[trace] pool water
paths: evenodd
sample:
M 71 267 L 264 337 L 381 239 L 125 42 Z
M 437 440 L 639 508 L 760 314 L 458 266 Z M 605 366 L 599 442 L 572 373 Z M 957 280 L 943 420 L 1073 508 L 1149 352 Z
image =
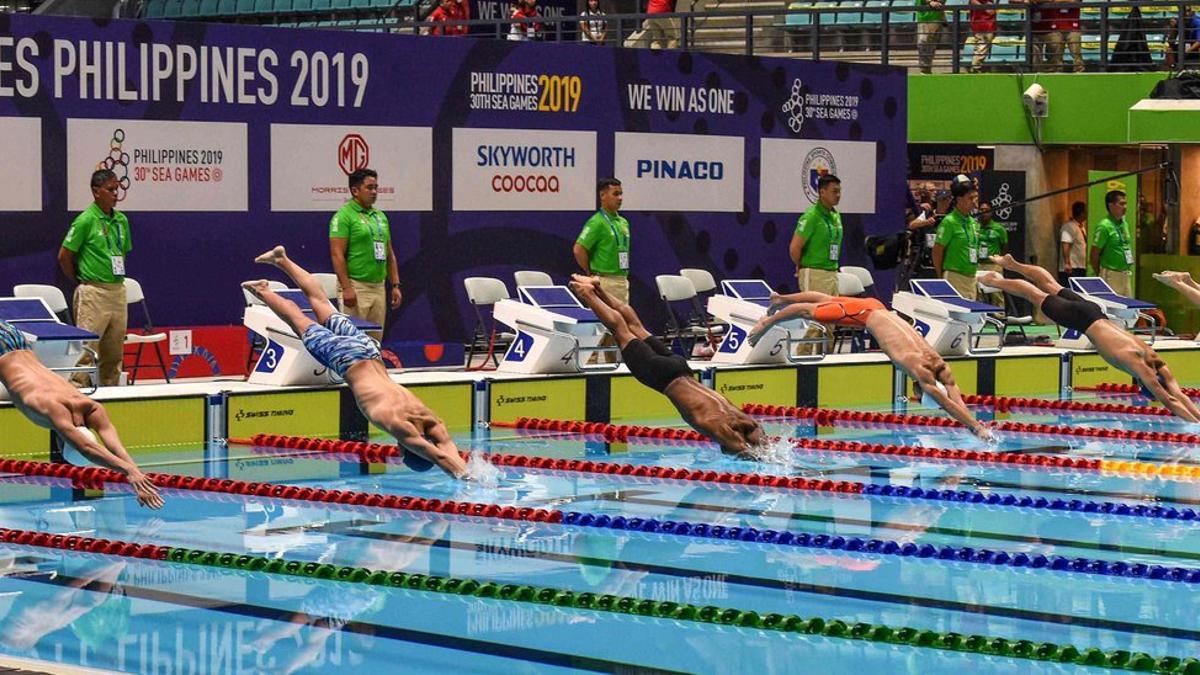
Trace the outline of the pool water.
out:
M 147 512 L 123 492 L 82 493 L 55 479 L 0 482 L 0 520 L 5 527 L 303 561 L 747 610 L 900 627 L 1185 658 L 1193 655 L 1200 631 L 1196 584 L 963 561 L 464 516 L 167 490 L 165 509 Z M 1067 672 L 1089 668 L 1008 657 L 424 591 L 5 544 L 0 550 L 0 653 L 114 671 L 156 673 L 311 672 L 566 672 L 960 672 Z M 502 467 L 496 487 L 457 484 L 436 471 L 416 473 L 397 464 L 369 466 L 343 456 L 229 445 L 154 455 L 165 472 L 494 504 L 849 538 L 1200 569 L 1200 522 L 931 500 Z M 460 447 L 493 452 L 802 476 L 913 488 L 1200 509 L 1200 483 L 978 462 L 951 462 L 840 452 L 796 451 L 785 464 L 763 464 L 721 456 L 711 444 L 609 443 L 576 434 L 494 429 L 457 437 Z M 1189 447 L 1006 435 L 993 449 L 959 430 L 913 428 L 816 430 L 811 424 L 766 417 L 769 433 L 949 448 L 991 449 L 1053 455 L 1186 463 L 1200 460 Z M 1011 420 L 1130 429 L 1188 430 L 1170 419 L 1127 415 L 1059 415 L 1016 410 Z

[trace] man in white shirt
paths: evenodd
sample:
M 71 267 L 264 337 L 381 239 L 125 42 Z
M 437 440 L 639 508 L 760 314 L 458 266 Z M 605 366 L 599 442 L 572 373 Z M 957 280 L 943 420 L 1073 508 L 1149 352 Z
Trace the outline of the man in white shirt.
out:
M 1087 258 L 1086 205 L 1083 201 L 1075 201 L 1072 206 L 1072 219 L 1062 225 L 1060 238 L 1061 248 L 1059 270 L 1059 282 L 1064 286 L 1069 286 L 1068 278 L 1086 276 Z

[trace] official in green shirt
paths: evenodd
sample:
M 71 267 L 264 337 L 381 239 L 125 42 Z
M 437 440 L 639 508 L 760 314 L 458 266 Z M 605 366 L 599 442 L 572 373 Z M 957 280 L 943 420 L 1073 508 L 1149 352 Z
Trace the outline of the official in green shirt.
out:
M 125 215 L 114 208 L 123 192 L 117 177 L 110 169 L 100 169 L 92 174 L 90 184 L 95 202 L 74 219 L 63 241 L 57 256 L 59 265 L 65 276 L 77 284 L 73 297 L 73 313 L 78 327 L 101 336 L 93 347 L 99 355 L 99 386 L 111 386 L 119 384 L 123 363 L 123 355 L 128 316 L 124 283 L 126 257 L 132 248 L 129 222 Z M 77 375 L 73 380 L 82 385 L 87 385 L 87 376 Z M 91 365 L 91 356 L 85 354 L 79 365 Z
M 824 174 L 817 179 L 817 201 L 799 217 L 789 245 L 789 256 L 795 266 L 799 290 L 803 292 L 818 292 L 834 296 L 839 295 L 837 278 L 844 235 L 841 216 L 837 209 L 842 194 L 841 181 L 835 174 Z M 801 345 L 798 353 L 805 354 L 816 352 L 813 345 Z M 829 340 L 828 346 L 832 348 L 833 326 L 829 325 L 826 330 Z M 812 328 L 804 337 L 810 339 L 820 334 L 818 329 Z
M 920 72 L 927 74 L 932 73 L 932 66 L 941 32 L 946 23 L 943 0 L 916 0 L 916 5 L 921 8 L 915 13 L 918 24 L 918 57 Z
M 387 216 L 374 206 L 378 193 L 378 176 L 374 170 L 363 168 L 352 172 L 349 177 L 349 187 L 352 197 L 331 219 L 329 233 L 332 264 L 338 281 L 342 311 L 384 327 L 388 307 L 394 310 L 400 307 L 402 300 L 397 262 L 393 250 Z M 391 283 L 390 297 L 384 280 Z M 374 337 L 381 338 L 381 332 Z
M 584 274 L 598 276 L 603 291 L 625 303 L 629 303 L 630 224 L 618 213 L 623 201 L 623 189 L 620 181 L 614 178 L 603 178 L 598 183 L 597 190 L 600 209 L 587 220 L 573 246 L 573 256 Z
M 1127 198 L 1125 192 L 1113 189 L 1106 194 L 1105 199 L 1107 214 L 1092 230 L 1092 244 L 1090 252 L 1090 260 L 1093 271 L 1099 274 L 1118 295 L 1132 297 L 1131 280 L 1134 263 L 1134 257 L 1129 227 L 1125 220 L 1127 209 Z
M 932 257 L 935 271 L 938 277 L 947 280 L 965 299 L 977 300 L 977 286 L 975 278 L 981 251 L 986 253 L 987 249 L 981 245 L 978 222 L 968 214 L 975 211 L 979 193 L 971 179 L 959 174 L 951 184 L 951 193 L 954 199 L 954 208 L 942 219 L 937 229 Z

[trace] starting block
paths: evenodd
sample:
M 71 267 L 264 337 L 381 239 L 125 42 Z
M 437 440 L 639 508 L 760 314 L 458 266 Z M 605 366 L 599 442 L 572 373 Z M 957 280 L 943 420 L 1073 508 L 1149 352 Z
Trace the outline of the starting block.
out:
M 893 309 L 912 320 L 915 328 L 938 353 L 944 356 L 957 356 L 971 354 L 999 353 L 1003 347 L 1004 323 L 988 315 L 1003 312 L 1001 308 L 988 304 L 971 301 L 962 297 L 949 282 L 941 279 L 915 279 L 910 281 L 911 292 L 897 291 L 893 298 Z M 980 348 L 977 343 L 988 326 L 994 327 L 999 344 L 994 348 Z
M 1132 333 L 1142 335 L 1149 335 L 1149 342 L 1153 343 L 1157 334 L 1158 323 L 1154 318 L 1141 311 L 1155 308 L 1154 304 L 1136 299 L 1118 295 L 1105 280 L 1099 277 L 1077 277 L 1069 279 L 1071 289 L 1085 299 L 1098 305 L 1103 309 L 1108 319 Z M 1094 349 L 1090 339 L 1084 334 L 1072 329 L 1067 329 L 1055 343 L 1057 347 L 1068 349 Z M 1139 319 L 1145 319 L 1151 327 L 1143 329 L 1135 328 Z
M 502 371 L 533 374 L 554 373 L 567 373 L 616 369 L 620 364 L 619 349 L 615 346 L 600 346 L 601 340 L 610 333 L 592 310 L 584 306 L 567 286 L 523 286 L 518 288 L 518 300 L 502 299 L 493 306 L 493 316 L 496 321 L 513 329 L 516 335 L 497 368 Z M 617 355 L 613 362 L 586 366 L 587 356 L 596 353 L 608 353 Z
M 712 295 L 708 300 L 707 309 L 710 314 L 730 326 L 711 359 L 713 363 L 740 364 L 803 363 L 823 359 L 828 331 L 822 324 L 799 318 L 778 323 L 772 326 L 754 346 L 748 340 L 749 332 L 770 307 L 771 288 L 766 282 L 756 279 L 744 280 L 722 280 L 721 293 Z M 795 347 L 802 344 L 818 345 L 817 354 L 810 356 L 796 356 Z M 811 327 L 821 332 L 821 336 L 814 338 L 804 337 Z
M 98 340 L 99 336 L 88 331 L 62 323 L 41 298 L 10 297 L 0 299 L 0 319 L 10 324 L 22 332 L 39 361 L 52 371 L 64 375 L 80 372 L 91 374 L 93 384 L 98 382 L 98 361 L 96 352 L 83 343 Z M 89 366 L 76 365 L 84 354 L 91 354 L 94 363 Z
M 313 357 L 304 347 L 301 339 L 286 322 L 264 305 L 250 304 L 245 309 L 243 322 L 245 326 L 264 340 L 265 344 L 256 363 L 246 380 L 251 383 L 281 386 L 338 384 L 341 380 Z M 278 295 L 295 303 L 307 315 L 315 321 L 313 309 L 302 291 L 293 289 L 277 290 Z M 365 331 L 379 330 L 380 326 L 355 317 L 349 317 L 355 326 Z

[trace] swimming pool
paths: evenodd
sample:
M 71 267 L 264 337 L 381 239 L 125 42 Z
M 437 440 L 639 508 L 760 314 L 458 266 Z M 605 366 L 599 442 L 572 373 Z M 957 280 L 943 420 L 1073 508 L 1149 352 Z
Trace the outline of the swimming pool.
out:
M 103 669 L 162 673 L 411 671 L 768 672 L 950 672 L 969 667 L 990 672 L 1058 672 L 1090 668 L 1076 663 L 1023 658 L 1038 651 L 1099 665 L 1170 666 L 1193 655 L 1198 636 L 1194 571 L 1200 568 L 1199 482 L 1183 477 L 1110 470 L 896 455 L 870 449 L 884 444 L 1110 460 L 1191 466 L 1190 448 L 1177 444 L 1009 433 L 992 449 L 960 430 L 897 425 L 863 428 L 763 417 L 770 433 L 785 437 L 847 441 L 856 451 L 804 448 L 786 466 L 723 458 L 712 445 L 633 438 L 609 443 L 596 434 L 495 428 L 457 438 L 464 449 L 592 462 L 560 462 L 557 469 L 504 466 L 496 488 L 455 484 L 436 472 L 416 473 L 396 464 L 364 464 L 356 455 L 236 445 L 207 447 L 205 462 L 188 461 L 198 449 L 156 455 L 166 473 L 319 489 L 539 510 L 565 522 L 488 511 L 469 515 L 400 508 L 249 496 L 205 489 L 167 490 L 167 508 L 149 513 L 116 488 L 101 496 L 60 478 L 9 476 L 0 521 L 11 529 L 172 547 L 183 562 L 5 544 L 0 553 L 0 653 Z M 1187 431 L 1167 417 L 1013 409 L 1007 420 L 1104 429 Z M 709 471 L 685 479 L 603 473 L 601 462 Z M 719 476 L 727 472 L 804 477 L 792 486 L 744 485 Z

